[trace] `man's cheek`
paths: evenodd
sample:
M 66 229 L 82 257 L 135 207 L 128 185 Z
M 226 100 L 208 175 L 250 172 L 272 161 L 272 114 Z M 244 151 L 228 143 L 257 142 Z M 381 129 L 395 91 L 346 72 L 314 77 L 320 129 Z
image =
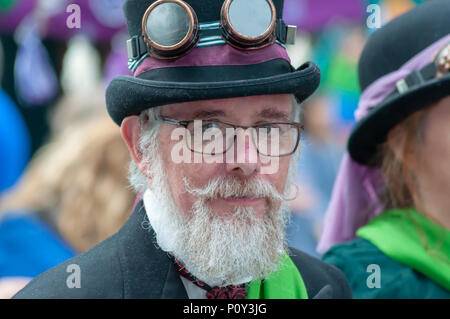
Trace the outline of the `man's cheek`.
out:
M 280 162 L 278 157 L 266 157 L 265 159 L 261 158 L 261 164 L 262 162 L 261 169 L 261 174 L 270 175 L 276 174 L 279 173 L 280 166 Z
M 190 163 L 182 165 L 182 169 L 185 173 L 188 179 L 189 180 L 194 182 L 195 187 L 201 187 L 212 178 L 217 177 L 213 174 L 216 166 L 213 164 L 201 163 L 195 164 L 197 163 Z

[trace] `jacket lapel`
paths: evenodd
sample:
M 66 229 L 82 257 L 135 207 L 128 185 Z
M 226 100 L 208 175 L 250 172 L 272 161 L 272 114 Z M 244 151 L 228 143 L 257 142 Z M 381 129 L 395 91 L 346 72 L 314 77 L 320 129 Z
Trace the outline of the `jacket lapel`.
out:
M 156 243 L 155 235 L 148 220 L 142 200 L 136 206 L 133 213 L 127 222 L 118 233 L 120 245 L 120 251 L 119 255 L 124 281 L 124 297 L 134 299 L 149 298 L 153 299 L 166 298 L 188 298 L 183 284 L 177 273 L 175 268 L 165 252 L 160 249 Z

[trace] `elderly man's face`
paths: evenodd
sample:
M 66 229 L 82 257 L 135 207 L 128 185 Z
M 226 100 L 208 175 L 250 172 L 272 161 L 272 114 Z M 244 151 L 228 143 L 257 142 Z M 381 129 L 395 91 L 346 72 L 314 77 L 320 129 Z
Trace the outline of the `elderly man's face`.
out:
M 203 160 L 199 163 L 174 163 L 172 151 L 177 141 L 170 139 L 175 126 L 168 124 L 162 124 L 159 136 L 159 145 L 170 190 L 180 209 L 184 214 L 188 214 L 197 199 L 195 195 L 187 192 L 184 180 L 187 180 L 192 188 L 201 188 L 208 184 L 212 179 L 220 177 L 227 178 L 234 178 L 244 183 L 251 179 L 263 179 L 272 185 L 281 195 L 284 191 L 291 155 L 272 159 L 278 161 L 277 170 L 272 174 L 264 174 L 264 163 L 254 144 L 249 138 L 245 139 L 245 144 L 234 143 L 234 159 L 226 159 L 224 155 L 215 155 L 220 157 L 220 163 L 207 163 Z M 183 120 L 201 119 L 203 120 L 212 119 L 243 126 L 251 126 L 263 123 L 292 121 L 292 97 L 288 95 L 267 95 L 228 99 L 200 101 L 175 104 L 166 106 L 162 109 L 161 116 Z M 261 217 L 268 208 L 269 204 L 267 197 L 239 196 L 226 198 L 220 197 L 208 200 L 208 204 L 217 215 L 226 216 L 233 214 L 238 206 L 252 207 L 255 215 Z M 237 154 L 245 155 L 244 160 L 237 160 Z
M 144 195 L 144 200 L 151 224 L 157 236 L 157 242 L 163 250 L 172 252 L 198 278 L 212 286 L 217 285 L 239 284 L 251 278 L 263 277 L 277 268 L 282 256 L 286 250 L 285 225 L 287 218 L 286 189 L 287 179 L 292 177 L 291 156 L 277 157 L 276 170 L 267 175 L 264 167 L 271 164 L 263 159 L 249 138 L 237 142 L 226 153 L 213 155 L 221 160 L 212 162 L 201 156 L 199 162 L 194 162 L 193 153 L 185 148 L 192 161 L 174 161 L 174 150 L 181 140 L 172 138 L 175 130 L 185 132 L 182 126 L 161 122 L 157 136 L 146 129 L 142 132 L 138 117 L 134 116 L 124 120 L 121 128 L 123 136 L 139 169 L 148 179 L 148 188 Z M 292 95 L 268 95 L 251 97 L 183 103 L 164 106 L 161 113 L 163 117 L 179 120 L 209 119 L 246 127 L 262 124 L 292 121 L 293 108 Z M 233 150 L 234 158 L 226 157 Z M 237 154 L 246 155 L 239 160 Z M 241 130 L 238 134 L 245 136 Z

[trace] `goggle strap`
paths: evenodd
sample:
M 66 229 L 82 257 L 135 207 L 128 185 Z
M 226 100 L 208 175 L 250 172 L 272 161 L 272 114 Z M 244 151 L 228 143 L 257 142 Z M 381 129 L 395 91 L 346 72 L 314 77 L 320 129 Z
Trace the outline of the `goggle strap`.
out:
M 414 87 L 424 83 L 430 80 L 436 76 L 437 71 L 436 66 L 434 62 L 427 65 L 421 69 L 412 71 L 408 76 L 403 79 L 399 80 L 396 84 L 396 89 L 385 99 L 388 99 L 396 95 L 406 93 L 410 89 Z
M 227 44 L 225 40 L 220 35 L 217 35 L 213 36 L 201 37 L 199 43 L 198 41 L 197 47 L 205 47 L 217 45 L 225 45 Z
M 133 60 L 137 60 L 145 54 L 147 53 L 147 46 L 144 40 L 144 38 L 145 37 L 136 35 L 129 39 L 127 41 L 127 46 L 128 58 Z
M 276 26 L 275 33 L 277 40 L 283 44 L 295 44 L 295 38 L 297 27 L 292 25 L 286 25 L 283 19 L 278 19 L 277 22 Z
M 296 41 L 297 27 L 298 26 L 292 25 L 288 25 L 287 27 L 286 40 L 286 44 L 290 45 L 294 45 Z
M 280 42 L 284 44 L 286 43 L 287 35 L 287 27 L 285 23 L 282 19 L 278 19 L 276 24 L 276 28 L 275 31 L 276 37 Z
M 222 33 L 221 26 L 219 20 L 214 22 L 204 23 L 200 23 L 200 40 L 197 46 L 202 47 L 216 45 L 223 45 L 227 42 L 221 37 Z M 295 42 L 296 27 L 294 26 L 286 25 L 283 19 L 278 19 L 275 31 L 276 39 L 277 39 L 276 43 L 280 45 L 284 48 L 286 44 L 294 44 Z M 140 60 L 148 51 L 143 35 L 136 35 L 127 40 L 127 51 L 129 60 L 136 61 Z
M 214 21 L 216 22 L 206 23 L 200 23 L 200 30 L 214 30 L 219 29 L 221 28 L 220 21 Z

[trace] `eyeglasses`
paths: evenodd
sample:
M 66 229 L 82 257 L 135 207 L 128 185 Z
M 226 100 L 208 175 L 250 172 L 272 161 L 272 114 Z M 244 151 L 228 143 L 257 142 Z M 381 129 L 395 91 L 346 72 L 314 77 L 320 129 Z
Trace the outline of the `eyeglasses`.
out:
M 218 120 L 178 120 L 166 117 L 159 117 L 158 120 L 169 124 L 182 126 L 186 129 L 185 136 L 186 146 L 193 152 L 200 153 L 206 155 L 217 155 L 225 153 L 233 146 L 236 139 L 238 140 L 238 144 L 243 141 L 237 138 L 239 130 L 250 130 L 251 139 L 259 154 L 272 157 L 279 157 L 291 155 L 296 151 L 304 128 L 302 124 L 294 122 L 284 123 L 286 122 L 265 123 L 254 126 L 241 126 L 223 122 Z
M 149 6 L 143 17 L 142 24 L 142 36 L 136 36 L 128 40 L 127 45 L 130 58 L 137 59 L 145 53 L 159 59 L 173 59 L 183 56 L 198 44 L 205 46 L 222 41 L 236 48 L 243 50 L 259 49 L 272 44 L 277 40 L 283 44 L 295 42 L 296 27 L 286 25 L 282 19 L 277 19 L 276 8 L 271 0 L 227 0 L 223 3 L 220 15 L 220 21 L 204 23 L 199 23 L 196 13 L 189 4 L 181 0 L 158 0 Z

